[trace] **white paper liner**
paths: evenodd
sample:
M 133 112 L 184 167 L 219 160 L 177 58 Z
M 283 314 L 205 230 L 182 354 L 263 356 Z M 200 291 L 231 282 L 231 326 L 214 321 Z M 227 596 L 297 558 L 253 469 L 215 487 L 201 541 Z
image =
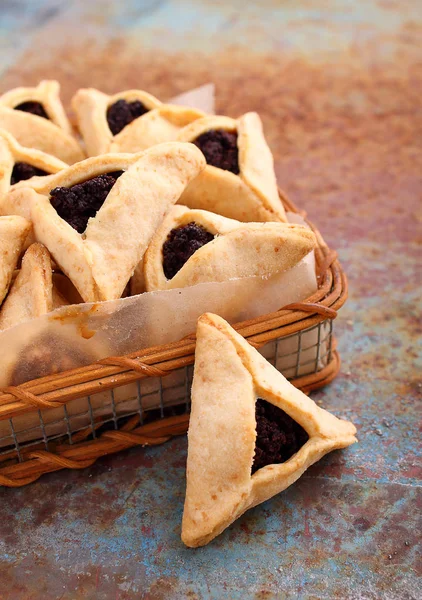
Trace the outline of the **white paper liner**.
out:
M 201 110 L 208 114 L 215 114 L 215 85 L 212 83 L 208 83 L 178 95 L 169 100 L 169 103 L 184 106 Z
M 195 331 L 197 318 L 205 312 L 214 312 L 232 323 L 250 319 L 275 311 L 288 304 L 303 300 L 317 290 L 314 253 L 312 252 L 293 268 L 266 279 L 255 277 L 237 279 L 225 282 L 202 283 L 191 287 L 145 293 L 137 296 L 95 304 L 81 304 L 63 307 L 53 312 L 0 333 L 0 386 L 14 385 L 49 374 L 86 365 L 107 356 L 126 354 L 149 347 L 176 341 Z

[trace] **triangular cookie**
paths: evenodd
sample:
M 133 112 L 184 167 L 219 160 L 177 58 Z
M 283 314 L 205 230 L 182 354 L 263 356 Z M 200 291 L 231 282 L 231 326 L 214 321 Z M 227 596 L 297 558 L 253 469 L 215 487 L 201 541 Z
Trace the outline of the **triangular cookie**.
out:
M 172 204 L 176 202 L 187 183 L 198 174 L 205 164 L 204 157 L 194 145 L 171 142 L 157 146 L 137 155 L 127 154 L 112 154 L 91 158 L 9 194 L 9 202 L 22 212 L 30 210 L 36 239 L 47 246 L 55 261 L 74 284 L 85 302 L 116 299 L 120 297 L 137 264 L 143 256 L 152 236 Z
M 139 155 L 125 154 L 110 154 L 108 155 L 95 157 L 82 161 L 70 166 L 66 165 L 66 168 L 50 176 L 38 177 L 32 178 L 14 186 L 6 193 L 0 201 L 0 214 L 12 214 L 19 215 L 30 220 L 31 218 L 31 208 L 32 202 L 36 196 L 27 191 L 30 189 L 44 196 L 50 196 L 50 192 L 54 189 L 59 188 L 70 188 L 75 185 L 103 174 L 119 171 L 125 171 L 139 159 Z
M 252 276 L 266 277 L 290 269 L 308 254 L 316 246 L 316 239 L 312 231 L 304 226 L 277 222 L 257 223 L 245 223 L 224 217 L 208 211 L 190 209 L 179 205 L 172 208 L 153 237 L 144 258 L 143 278 L 139 268 L 135 272 L 132 290 L 139 290 L 144 280 L 146 291 L 179 288 L 212 281 L 226 281 L 230 279 Z
M 187 546 L 195 547 L 207 544 L 247 510 L 281 492 L 297 480 L 308 467 L 332 450 L 345 447 L 356 442 L 356 430 L 352 423 L 339 419 L 316 405 L 313 401 L 287 381 L 284 377 L 220 317 L 206 313 L 198 320 L 194 376 L 192 390 L 192 408 L 188 436 L 187 486 L 181 538 Z M 265 452 L 274 452 L 271 444 L 279 448 L 284 461 L 278 464 L 266 462 Z M 267 464 L 261 468 L 253 469 L 257 456 L 260 465 Z
M 144 150 L 156 144 L 176 139 L 180 129 L 197 119 L 203 117 L 205 113 L 193 108 L 167 104 L 163 104 L 156 98 L 150 94 L 141 90 L 128 90 L 111 96 L 94 89 L 79 89 L 72 100 L 72 107 L 77 116 L 78 126 L 85 143 L 89 157 L 111 152 L 136 152 Z
M 49 120 L 68 134 L 72 134 L 72 128 L 64 109 L 60 99 L 60 83 L 54 80 L 43 80 L 35 87 L 21 87 L 12 89 L 0 96 L 0 106 L 4 106 L 13 109 L 39 116 Z
M 25 186 L 28 180 L 34 177 L 41 177 L 55 173 L 67 167 L 67 164 L 55 157 L 38 150 L 22 147 L 6 130 L 0 130 L 0 194 L 5 193 L 12 188 Z M 2 209 L 0 199 L 0 214 L 11 214 Z
M 30 246 L 23 257 L 21 268 L 0 310 L 0 331 L 14 326 L 49 312 L 59 305 L 66 303 L 56 291 L 54 304 L 53 299 L 53 290 L 51 261 L 49 253 L 42 244 L 36 243 Z
M 29 148 L 34 148 L 57 157 L 68 164 L 83 160 L 84 156 L 81 148 L 72 134 L 72 129 L 59 97 L 60 87 L 58 81 L 41 81 L 37 87 L 25 87 L 13 89 L 0 96 L 0 128 L 4 129 L 11 133 L 22 146 Z
M 223 116 L 210 116 L 197 120 L 180 131 L 177 140 L 195 143 L 204 152 L 207 162 L 207 166 L 198 178 L 193 181 L 184 192 L 179 203 L 194 208 L 208 210 L 224 216 L 246 222 L 287 221 L 285 211 L 279 195 L 274 169 L 273 157 L 265 139 L 260 118 L 256 112 L 247 113 L 236 120 Z
M 31 230 L 31 223 L 25 219 L 19 216 L 0 216 L 0 306 L 7 292 L 13 275 L 13 272 L 16 267 L 27 237 Z

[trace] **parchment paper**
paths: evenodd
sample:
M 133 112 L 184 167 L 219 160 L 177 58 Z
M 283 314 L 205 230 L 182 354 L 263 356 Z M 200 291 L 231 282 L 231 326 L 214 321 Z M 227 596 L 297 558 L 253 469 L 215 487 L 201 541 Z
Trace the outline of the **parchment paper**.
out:
M 110 355 L 121 355 L 152 346 L 176 341 L 195 331 L 197 317 L 206 312 L 215 312 L 231 322 L 246 320 L 274 311 L 290 303 L 302 300 L 317 290 L 314 255 L 312 251 L 308 256 L 292 269 L 265 279 L 258 277 L 243 278 L 224 282 L 204 283 L 186 288 L 145 293 L 137 296 L 107 302 L 65 306 L 53 312 L 0 333 L 0 386 L 15 385 L 35 378 L 87 364 Z M 298 222 L 297 215 L 288 215 L 293 219 Z

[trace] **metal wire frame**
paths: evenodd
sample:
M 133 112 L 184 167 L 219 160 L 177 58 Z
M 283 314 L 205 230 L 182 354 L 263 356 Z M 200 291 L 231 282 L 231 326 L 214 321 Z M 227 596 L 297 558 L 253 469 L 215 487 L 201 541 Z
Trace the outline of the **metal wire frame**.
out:
M 100 407 L 95 407 L 92 397 L 88 396 L 77 401 L 84 400 L 84 409 L 76 413 L 71 412 L 72 401 L 60 409 L 51 409 L 62 413 L 59 418 L 47 421 L 49 411 L 37 411 L 38 417 L 36 424 L 26 428 L 19 428 L 19 416 L 0 423 L 0 425 L 9 424 L 0 431 L 0 461 L 24 462 L 28 448 L 43 447 L 48 451 L 53 443 L 63 442 L 66 438 L 69 444 L 96 438 L 100 430 L 111 429 L 118 429 L 130 418 L 138 414 L 140 424 L 178 414 L 188 413 L 190 409 L 190 393 L 193 374 L 193 364 L 179 369 L 166 378 L 152 378 L 134 383 L 134 391 L 129 398 L 117 401 L 115 390 L 108 391 L 108 401 L 102 400 Z M 295 378 L 301 375 L 316 373 L 331 362 L 332 351 L 333 327 L 332 320 L 319 322 L 310 328 L 273 341 L 265 345 L 260 351 L 276 368 L 280 368 L 280 362 L 291 364 L 283 373 L 289 378 Z M 294 347 L 290 352 L 285 349 Z M 83 439 L 79 436 L 84 431 Z M 145 387 L 153 389 L 144 391 Z

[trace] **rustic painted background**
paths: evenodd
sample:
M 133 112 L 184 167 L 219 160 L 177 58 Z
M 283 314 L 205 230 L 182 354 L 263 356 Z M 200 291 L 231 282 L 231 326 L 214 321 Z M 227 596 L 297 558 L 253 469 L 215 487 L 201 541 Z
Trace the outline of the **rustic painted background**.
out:
M 109 92 L 137 86 L 164 98 L 211 80 L 217 84 L 218 110 L 233 116 L 250 109 L 260 111 L 275 157 L 280 186 L 317 222 L 329 243 L 338 250 L 350 280 L 350 298 L 335 325 L 343 361 L 341 374 L 330 387 L 312 395 L 319 404 L 357 423 L 360 444 L 325 458 L 286 492 L 248 513 L 208 547 L 194 551 L 184 549 L 179 538 L 184 489 L 186 441 L 183 437 L 157 449 L 137 449 L 102 460 L 86 471 L 53 474 L 26 488 L 0 490 L 0 599 L 110 599 L 256 598 L 421 599 L 420 510 L 421 461 L 418 452 L 421 385 L 420 243 L 422 174 L 422 98 L 421 3 L 417 0 L 351 0 L 169 1 L 0 0 L 1 90 L 50 78 L 60 79 L 66 103 L 78 86 L 94 86 Z

